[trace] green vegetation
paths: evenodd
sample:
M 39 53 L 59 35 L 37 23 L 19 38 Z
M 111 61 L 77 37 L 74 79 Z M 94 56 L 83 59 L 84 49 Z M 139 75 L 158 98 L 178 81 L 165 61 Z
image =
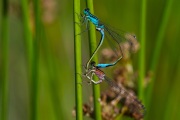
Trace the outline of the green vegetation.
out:
M 76 120 L 89 119 L 88 117 L 84 117 L 82 109 L 83 103 L 88 103 L 87 95 L 82 94 L 89 88 L 83 88 L 86 83 L 81 75 L 83 72 L 82 67 L 87 61 L 99 42 L 96 36 L 94 26 L 90 24 L 89 36 L 84 35 L 76 35 L 83 31 L 79 25 L 73 21 L 79 22 L 79 16 L 87 4 L 91 11 L 104 22 L 119 29 L 135 34 L 140 44 L 140 48 L 137 54 L 133 54 L 131 58 L 134 72 L 138 75 L 136 80 L 137 93 L 139 97 L 145 105 L 147 111 L 146 112 L 145 120 L 176 120 L 180 119 L 178 109 L 180 97 L 179 93 L 180 75 L 180 53 L 179 55 L 180 47 L 179 33 L 180 31 L 180 10 L 179 6 L 180 2 L 177 0 L 168 0 L 162 1 L 158 0 L 126 1 L 116 1 L 102 0 L 94 1 L 88 0 L 87 2 L 78 0 L 70 1 L 61 1 L 49 0 L 45 1 L 35 0 L 31 1 L 25 0 L 18 1 L 16 0 L 10 1 L 6 0 L 2 0 L 0 6 L 0 107 L 0 120 L 60 120 L 71 120 L 75 119 L 71 113 L 76 106 Z M 101 109 L 98 101 L 101 92 L 100 85 L 92 85 L 94 100 L 92 106 L 94 106 L 96 120 L 101 120 Z M 124 120 L 132 118 L 124 117 L 122 114 L 117 117 Z M 98 61 L 96 55 L 93 60 Z
M 100 95 L 100 85 L 93 85 L 93 95 L 94 99 L 93 97 L 94 104 L 94 108 L 95 116 L 94 118 L 97 120 L 101 120 L 101 110 L 99 101 Z M 95 33 L 96 29 L 95 31 L 95 26 L 91 23 L 89 27 L 90 31 L 89 29 L 89 43 L 90 51 L 90 55 L 92 55 L 97 46 L 96 39 L 96 35 Z M 93 0 L 88 0 L 87 3 L 87 7 L 90 9 L 92 14 L 94 14 L 93 4 Z M 97 62 L 98 60 L 97 61 L 97 56 L 96 56 L 91 60 Z M 93 78 L 93 79 L 97 80 L 97 78 Z
M 83 120 L 83 116 L 82 103 L 82 79 L 80 75 L 78 75 L 82 73 L 81 67 L 82 61 L 81 56 L 82 58 L 81 51 L 81 36 L 77 34 L 81 33 L 81 30 L 79 26 L 77 25 L 79 24 L 74 24 L 74 46 L 75 50 L 74 48 L 75 60 L 75 88 L 76 104 L 76 119 L 79 120 Z M 80 23 L 80 19 L 78 15 L 80 15 L 80 0 L 74 0 L 74 5 L 73 9 L 74 8 L 73 12 L 74 18 L 74 23 Z
M 8 0 L 2 0 L 2 16 L 1 21 L 2 21 L 0 29 L 1 28 L 2 33 L 0 37 L 1 41 L 0 47 L 1 55 L 3 56 L 1 56 L 0 79 L 0 102 L 1 100 L 0 107 L 0 118 L 1 120 L 5 120 L 9 118 L 7 117 L 9 109 L 8 110 L 9 100 L 9 94 L 8 96 L 9 90 L 8 92 L 9 84 L 9 74 L 8 76 L 9 58 L 8 54 L 9 52 L 9 28 L 8 21 L 9 23 L 8 8 Z

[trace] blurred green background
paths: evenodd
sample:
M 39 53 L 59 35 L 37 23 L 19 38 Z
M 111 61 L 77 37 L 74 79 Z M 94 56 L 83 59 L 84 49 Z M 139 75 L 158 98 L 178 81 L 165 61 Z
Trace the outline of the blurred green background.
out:
M 38 80 L 36 93 L 38 102 L 37 117 L 40 120 L 71 120 L 76 118 L 72 116 L 72 111 L 75 105 L 75 93 L 74 86 L 75 82 L 74 77 L 74 57 L 73 8 L 73 1 L 61 0 L 42 0 L 40 3 L 40 25 L 41 29 L 38 50 Z M 145 69 L 145 73 L 153 72 L 151 70 L 154 53 L 156 53 L 155 48 L 159 39 L 162 39 L 161 47 L 158 47 L 161 54 L 157 54 L 158 58 L 155 63 L 156 70 L 153 74 L 154 78 L 154 87 L 152 93 L 152 99 L 149 107 L 146 106 L 147 112 L 146 120 L 180 120 L 180 116 L 178 108 L 180 105 L 180 86 L 180 53 L 179 55 L 180 47 L 180 35 L 180 0 L 147 0 L 146 19 L 146 24 Z M 22 1 L 18 0 L 9 0 L 8 7 L 8 58 L 7 62 L 8 68 L 7 77 L 8 83 L 8 100 L 6 103 L 2 103 L 2 96 L 3 90 L 0 91 L 1 95 L 1 106 L 4 104 L 8 106 L 8 113 L 7 111 L 8 120 L 28 120 L 30 117 L 30 109 L 32 105 L 30 102 L 30 91 L 31 87 L 28 68 L 28 61 L 27 44 L 25 38 L 25 33 L 23 21 Z M 104 22 L 121 29 L 136 34 L 137 38 L 140 38 L 141 14 L 141 0 L 128 0 L 96 0 L 94 3 L 94 7 L 95 15 L 99 17 Z M 29 0 L 28 3 L 28 8 L 30 31 L 33 35 L 35 30 L 33 8 L 33 1 Z M 3 88 L 3 71 L 3 49 L 0 50 L 0 58 L 1 78 L 0 87 Z M 87 43 L 83 43 L 83 64 L 88 60 L 88 47 Z M 0 22 L 0 47 L 2 48 L 3 42 L 2 36 L 3 32 L 2 26 L 3 22 Z M 138 59 L 138 54 L 133 56 L 134 64 L 134 68 L 137 69 Z M 0 21 L 3 21 L 3 15 L 0 11 Z M 85 7 L 84 1 L 82 0 L 82 12 Z M 84 94 L 84 100 L 89 99 Z M 3 7 L 2 0 L 1 2 L 1 12 Z M 158 38 L 159 35 L 163 37 Z M 89 92 L 88 89 L 85 94 Z

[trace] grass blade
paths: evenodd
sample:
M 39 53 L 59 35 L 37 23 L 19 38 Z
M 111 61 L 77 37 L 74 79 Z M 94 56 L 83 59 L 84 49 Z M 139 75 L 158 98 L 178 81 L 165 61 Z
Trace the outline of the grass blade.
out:
M 146 46 L 145 42 L 146 36 L 146 0 L 142 0 L 142 6 L 141 10 L 142 8 L 141 12 L 142 10 L 141 15 L 141 33 L 140 46 L 141 44 L 139 59 L 139 77 L 138 86 L 138 90 L 139 98 L 144 101 L 144 93 L 143 86 L 145 75 L 145 50 Z
M 0 106 L 1 104 L 0 110 L 1 114 L 0 112 L 0 119 L 3 120 L 7 120 L 8 116 L 7 118 L 8 112 L 8 82 L 8 53 L 9 49 L 8 51 L 9 42 L 8 44 L 9 40 L 8 33 L 9 32 L 8 27 L 8 2 L 10 1 L 6 0 L 3 0 L 2 3 L 2 29 L 1 27 L 2 34 L 2 38 L 0 39 L 2 39 L 1 43 L 2 41 L 1 48 L 0 46 L 2 53 L 2 62 L 1 66 L 2 66 L 0 70 L 1 76 L 0 86 L 1 90 L 0 89 L 1 94 L 0 99 L 1 97 L 0 102 L 1 100 Z
M 101 107 L 99 101 L 98 101 L 100 97 L 100 85 L 97 85 L 93 84 L 93 94 L 94 100 L 93 99 L 94 103 L 95 118 L 93 119 L 100 120 L 101 120 Z M 89 39 L 90 51 L 90 55 L 92 55 L 97 46 L 96 39 L 95 27 L 91 22 L 89 26 L 90 27 L 89 34 Z M 90 10 L 93 15 L 94 13 L 93 4 L 93 0 L 87 0 L 87 6 Z M 97 56 L 95 56 L 92 60 L 97 62 Z M 95 80 L 97 80 L 96 78 Z
M 76 34 L 79 34 L 81 31 L 80 26 L 79 28 L 78 24 L 75 24 L 76 22 L 79 23 L 80 23 L 80 21 L 77 14 L 80 14 L 80 0 L 74 0 L 74 11 L 73 13 L 74 17 L 74 49 L 75 59 L 74 57 L 75 61 L 75 93 L 76 99 L 75 97 L 76 103 L 76 119 L 79 120 L 83 120 L 82 105 L 82 87 L 81 82 L 82 84 L 82 79 L 80 75 L 78 75 L 82 73 L 81 63 L 82 59 L 81 61 L 81 36 Z
M 38 109 L 37 111 L 38 107 L 38 82 L 39 82 L 38 78 L 39 72 L 38 74 L 38 69 L 39 53 L 39 49 L 40 35 L 41 31 L 40 30 L 40 2 L 39 0 L 34 0 L 33 2 L 34 8 L 35 24 L 35 30 L 33 44 L 33 50 L 32 63 L 32 67 L 31 84 L 31 99 L 30 97 L 31 101 L 31 116 L 30 114 L 31 120 L 37 120 L 38 118 Z

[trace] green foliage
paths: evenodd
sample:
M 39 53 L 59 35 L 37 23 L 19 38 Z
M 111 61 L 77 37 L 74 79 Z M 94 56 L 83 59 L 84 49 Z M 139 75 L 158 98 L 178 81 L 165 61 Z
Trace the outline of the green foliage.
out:
M 74 48 L 75 60 L 74 58 L 75 62 L 75 88 L 76 104 L 76 118 L 77 120 L 81 120 L 83 119 L 83 115 L 82 111 L 83 113 L 82 104 L 82 79 L 80 75 L 78 75 L 82 73 L 81 66 L 82 61 L 81 56 L 82 58 L 81 53 L 81 37 L 82 36 L 78 35 L 81 31 L 80 27 L 75 23 L 80 23 L 80 19 L 78 15 L 80 15 L 80 0 L 74 0 L 74 5 L 73 9 L 74 8 L 73 12 L 74 18 L 74 46 L 75 50 Z
M 0 103 L 1 101 L 0 106 L 0 119 L 3 120 L 5 120 L 9 118 L 7 117 L 9 109 L 8 110 L 9 96 L 8 97 L 9 89 L 8 91 L 9 83 L 9 74 L 8 76 L 9 58 L 8 54 L 9 52 L 9 28 L 8 24 L 9 20 L 8 11 L 8 0 L 3 0 L 2 3 L 2 24 L 1 22 L 2 27 L 0 27 L 2 32 L 1 37 L 0 35 L 1 42 L 0 47 L 1 55 L 1 61 L 2 63 L 0 65 L 1 65 L 0 70 Z
M 80 31 L 80 27 L 73 22 L 79 20 L 75 12 L 79 14 L 86 7 L 83 0 L 80 8 L 80 1 L 75 2 L 50 0 L 46 3 L 45 1 L 23 1 L 8 1 L 8 7 L 1 5 L 0 29 L 0 67 L 1 71 L 0 86 L 0 114 L 1 119 L 20 120 L 36 119 L 43 120 L 68 120 L 75 119 L 72 115 L 72 110 L 76 104 L 77 110 L 77 119 L 86 119 L 82 117 L 82 103 L 85 95 L 82 92 L 82 86 L 87 83 L 82 81 L 80 74 L 82 73 L 81 68 L 86 63 L 89 58 L 89 51 L 87 43 L 88 41 L 87 37 L 83 37 L 81 42 L 80 35 L 76 36 Z M 147 0 L 143 5 L 143 1 L 119 1 L 100 0 L 87 4 L 91 11 L 103 21 L 115 27 L 135 34 L 140 43 L 140 50 L 138 54 L 134 54 L 132 59 L 134 70 L 139 73 L 139 80 L 138 93 L 145 104 L 147 112 L 145 120 L 157 120 L 162 119 L 166 120 L 173 119 L 180 119 L 178 113 L 178 109 L 180 97 L 179 93 L 180 67 L 180 46 L 179 36 L 180 28 L 180 11 L 179 6 L 180 2 L 177 0 L 168 0 L 164 1 L 156 0 Z M 95 45 L 90 47 L 90 53 L 96 46 L 96 36 L 92 31 L 89 38 L 93 38 L 89 45 Z M 99 115 L 100 111 L 99 102 L 95 101 L 94 107 L 96 111 L 97 119 L 100 119 Z M 99 86 L 93 86 L 95 98 L 96 101 L 100 95 Z M 9 8 L 7 13 L 8 18 L 3 11 Z M 94 11 L 92 10 L 94 4 Z M 125 118 L 121 116 L 119 118 Z
M 100 86 L 98 85 L 93 85 L 93 95 L 94 107 L 95 117 L 93 117 L 97 120 L 101 120 L 101 109 L 99 100 L 100 96 Z M 95 27 L 91 22 L 89 29 L 90 29 L 89 32 L 89 41 L 90 51 L 90 55 L 92 55 L 97 46 L 96 40 Z M 92 14 L 94 14 L 93 4 L 93 0 L 88 0 L 87 2 L 87 6 L 91 11 Z M 98 61 L 97 58 L 97 56 L 95 56 L 92 60 L 96 62 Z M 97 80 L 97 78 L 92 78 L 95 79 Z

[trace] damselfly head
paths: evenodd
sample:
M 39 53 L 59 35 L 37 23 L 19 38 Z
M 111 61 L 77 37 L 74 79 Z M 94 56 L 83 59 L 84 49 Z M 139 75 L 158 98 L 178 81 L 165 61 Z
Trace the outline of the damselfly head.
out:
M 90 9 L 89 11 L 89 8 L 85 8 L 87 9 L 84 9 L 84 13 L 85 15 L 89 13 Z
M 93 61 L 89 64 L 91 64 L 91 66 L 95 67 L 96 64 L 95 61 Z

